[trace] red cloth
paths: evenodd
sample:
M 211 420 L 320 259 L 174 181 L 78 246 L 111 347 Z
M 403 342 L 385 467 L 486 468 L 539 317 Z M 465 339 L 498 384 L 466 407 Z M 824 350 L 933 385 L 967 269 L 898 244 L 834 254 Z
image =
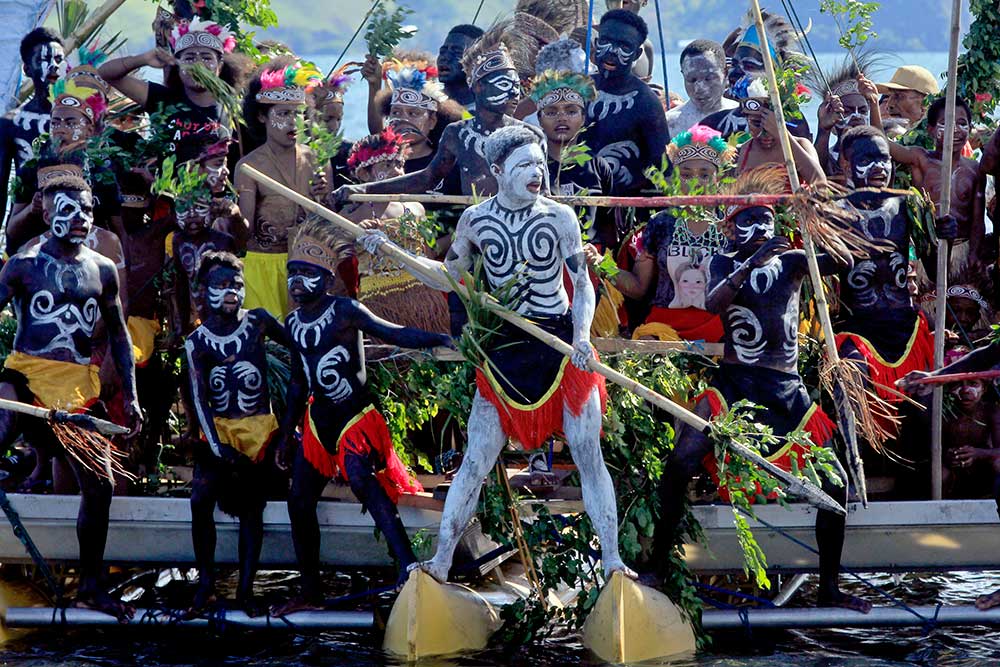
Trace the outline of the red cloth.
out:
M 717 343 L 722 337 L 724 333 L 722 322 L 719 316 L 695 307 L 679 308 L 665 308 L 654 306 L 646 320 L 646 324 L 654 322 L 661 323 L 671 327 L 675 330 L 682 340 L 695 341 L 703 340 L 709 343 Z
M 578 369 L 567 359 L 563 364 L 563 368 L 544 397 L 536 405 L 528 406 L 517 403 L 502 395 L 481 370 L 477 370 L 477 388 L 482 396 L 497 409 L 503 431 L 509 437 L 517 440 L 527 449 L 538 449 L 551 435 L 562 433 L 564 405 L 575 417 L 580 414 L 593 389 L 597 388 L 600 396 L 602 415 L 606 407 L 607 397 L 605 378 L 595 373 Z
M 312 398 L 303 423 L 303 453 L 307 461 L 322 475 L 332 478 L 339 474 L 342 479 L 347 480 L 344 464 L 344 458 L 348 452 L 364 456 L 374 450 L 385 463 L 384 469 L 376 471 L 376 477 L 393 503 L 398 502 L 399 496 L 405 493 L 411 494 L 423 491 L 423 487 L 409 472 L 396 453 L 384 417 L 372 406 L 368 406 L 346 424 L 337 441 L 335 453 L 330 453 L 321 440 L 311 417 Z
M 910 340 L 901 358 L 894 362 L 883 359 L 870 341 L 859 335 L 847 332 L 836 335 L 836 342 L 839 349 L 847 339 L 852 342 L 864 358 L 869 368 L 869 377 L 875 385 L 875 389 L 879 397 L 890 403 L 899 403 L 905 399 L 889 390 L 895 388 L 896 381 L 915 369 L 925 371 L 933 368 L 934 354 L 934 340 L 925 315 L 920 313 L 915 324 Z
M 821 446 L 832 438 L 836 426 L 819 405 L 815 405 L 804 417 L 800 428 L 809 434 L 813 444 Z M 804 462 L 809 449 L 798 443 L 789 443 L 773 455 L 764 458 L 787 472 L 792 472 L 792 454 L 797 452 L 800 465 Z M 725 413 L 728 409 L 718 391 L 709 388 L 695 399 L 696 404 L 703 399 L 708 401 L 713 419 Z M 716 484 L 720 482 L 718 464 L 713 452 L 705 457 L 703 464 Z M 727 502 L 731 501 L 727 488 L 719 487 L 720 498 Z M 768 500 L 774 500 L 778 497 L 775 492 L 768 496 Z M 755 503 L 755 497 L 749 497 L 751 504 Z M 758 483 L 757 494 L 763 493 Z M 729 461 L 728 453 L 725 460 Z

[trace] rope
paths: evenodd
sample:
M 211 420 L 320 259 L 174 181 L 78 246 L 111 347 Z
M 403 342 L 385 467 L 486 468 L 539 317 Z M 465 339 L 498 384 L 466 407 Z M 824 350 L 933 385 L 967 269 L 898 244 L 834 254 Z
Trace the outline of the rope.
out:
M 17 537 L 51 589 L 55 600 L 60 602 L 63 597 L 63 592 L 48 564 L 38 549 L 19 516 L 18 512 L 13 508 L 5 491 L 0 487 L 0 506 L 11 526 L 13 534 Z
M 920 620 L 926 633 L 935 628 L 937 615 L 932 619 L 926 617 L 876 584 L 855 572 L 853 569 L 841 566 L 841 571 L 846 573 L 870 589 L 874 591 L 889 601 L 895 606 L 911 614 Z M 797 545 L 818 556 L 820 555 L 818 550 L 796 538 L 781 528 L 770 523 L 739 508 L 735 507 L 733 509 L 756 521 L 767 528 L 774 531 Z
M 472 22 L 474 26 L 477 22 L 484 4 L 485 0 L 480 0 L 480 2 Z
M 816 70 L 828 92 L 831 88 L 823 70 L 820 65 L 817 55 L 810 42 L 806 31 L 791 0 L 781 0 L 787 17 L 794 23 L 795 30 L 801 35 L 802 40 L 805 44 L 816 66 Z
M 380 4 L 382 0 L 374 0 L 373 4 L 363 18 L 360 24 L 340 54 L 327 76 L 329 77 L 338 67 L 349 49 L 364 27 L 370 17 Z
M 714 586 L 694 580 L 689 580 L 695 587 L 712 592 L 720 593 L 758 603 L 759 605 L 770 608 L 776 608 L 776 605 L 770 600 L 750 594 Z
M 654 6 L 656 17 L 660 44 L 661 58 L 661 65 L 663 73 L 663 78 L 666 104 L 668 109 L 670 105 L 670 92 L 668 78 L 668 73 L 666 53 L 666 49 L 663 31 L 659 0 L 654 0 Z

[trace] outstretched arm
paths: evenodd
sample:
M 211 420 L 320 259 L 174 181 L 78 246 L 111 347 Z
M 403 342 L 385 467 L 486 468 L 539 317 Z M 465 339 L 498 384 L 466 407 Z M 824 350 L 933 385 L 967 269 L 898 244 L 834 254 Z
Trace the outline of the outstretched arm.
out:
M 435 155 L 429 164 L 422 170 L 387 180 L 369 183 L 361 187 L 363 192 L 369 194 L 378 194 L 423 193 L 430 190 L 443 179 L 456 167 L 457 157 L 452 149 L 453 143 L 458 141 L 454 127 L 450 125 L 444 132 Z
M 929 394 L 934 387 L 929 384 L 920 384 L 916 381 L 925 378 L 953 374 L 985 371 L 1000 365 L 1000 344 L 993 343 L 985 347 L 974 350 L 957 361 L 934 372 L 912 371 L 898 382 L 900 389 L 910 394 L 919 395 Z
M 448 335 L 423 331 L 419 329 L 401 326 L 380 318 L 372 313 L 368 308 L 359 302 L 354 301 L 348 315 L 351 319 L 354 327 L 370 335 L 385 341 L 390 344 L 413 349 L 428 348 L 451 345 L 451 339 Z
M 286 348 L 290 348 L 290 340 L 284 327 L 267 310 L 260 308 L 252 311 L 255 316 L 260 320 L 263 333 L 269 339 Z

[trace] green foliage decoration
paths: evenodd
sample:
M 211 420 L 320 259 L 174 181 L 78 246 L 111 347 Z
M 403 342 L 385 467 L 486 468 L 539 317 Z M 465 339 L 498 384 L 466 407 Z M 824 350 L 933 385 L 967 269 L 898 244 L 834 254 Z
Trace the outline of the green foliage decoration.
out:
M 966 51 L 958 57 L 958 94 L 973 105 L 976 116 L 974 120 L 982 122 L 995 111 L 1000 98 L 1000 40 L 996 39 L 1000 31 L 1000 4 L 993 0 L 970 0 L 969 7 L 974 19 L 962 42 Z
M 372 12 L 365 34 L 365 39 L 367 46 L 367 52 L 381 60 L 392 55 L 393 51 L 402 40 L 412 37 L 416 32 L 416 27 L 406 26 L 402 23 L 413 11 L 400 5 L 396 5 L 391 12 L 386 9 L 387 2 L 381 2 Z

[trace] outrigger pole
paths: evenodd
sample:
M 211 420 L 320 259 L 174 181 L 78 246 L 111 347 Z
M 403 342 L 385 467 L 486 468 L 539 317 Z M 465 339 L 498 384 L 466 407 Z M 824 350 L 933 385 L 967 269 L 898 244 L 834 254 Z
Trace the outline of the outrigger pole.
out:
M 768 471 L 771 475 L 788 485 L 788 492 L 802 497 L 812 505 L 846 516 L 845 508 L 810 481 L 799 478 L 779 468 L 757 453 L 735 442 L 730 442 L 725 445 L 733 453 Z M 590 359 L 589 369 L 637 395 L 709 436 L 713 433 L 711 424 L 696 414 L 596 360 Z M 267 176 L 245 163 L 241 168 L 243 173 L 265 188 L 295 203 L 308 212 L 321 216 L 355 239 L 367 232 L 349 220 Z M 501 305 L 486 294 L 473 295 L 467 286 L 460 284 L 456 287 L 481 300 L 482 305 L 501 318 L 568 357 L 573 357 L 574 351 L 572 346 Z M 433 267 L 420 261 L 392 242 L 388 241 L 381 244 L 379 252 L 401 265 L 414 276 L 437 285 L 450 285 L 449 277 L 439 262 Z
M 941 176 L 942 188 L 939 215 L 948 215 L 951 209 L 952 193 L 953 154 L 952 146 L 956 122 L 957 66 L 959 36 L 960 38 L 962 0 L 952 0 L 952 10 L 948 76 L 946 94 L 946 122 L 943 142 Z M 949 243 L 941 238 L 937 243 L 935 338 L 934 370 L 941 369 L 944 361 L 945 324 L 949 261 Z M 937 500 L 942 499 L 942 439 L 943 387 L 936 386 L 932 395 L 931 471 L 932 499 Z
M 801 231 L 803 245 L 807 258 L 807 262 L 827 354 L 833 371 L 833 381 L 841 390 L 839 396 L 834 392 L 838 421 L 846 447 L 848 469 L 858 495 L 864 507 L 868 507 L 865 475 L 856 436 L 856 419 L 842 380 L 837 374 L 840 367 L 840 360 L 814 244 L 810 233 L 804 227 Z M 752 14 L 760 40 L 762 56 L 766 73 L 772 109 L 775 115 L 779 132 L 779 139 L 792 192 L 796 194 L 801 188 L 783 108 L 777 78 L 760 6 L 759 0 L 751 0 Z

